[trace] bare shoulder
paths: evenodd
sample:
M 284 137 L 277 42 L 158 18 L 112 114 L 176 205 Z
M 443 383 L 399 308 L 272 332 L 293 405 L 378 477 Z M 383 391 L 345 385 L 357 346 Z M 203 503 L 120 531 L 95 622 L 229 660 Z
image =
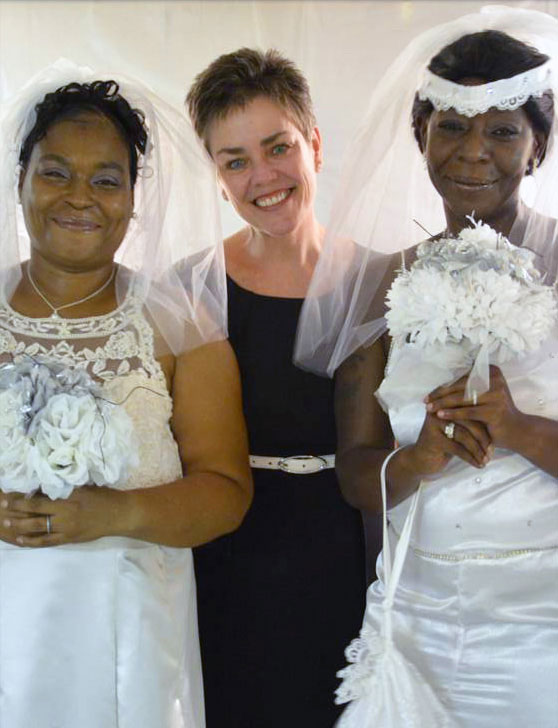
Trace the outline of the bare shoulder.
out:
M 361 347 L 351 354 L 339 367 L 335 375 L 335 388 L 336 398 L 348 400 L 359 397 L 364 392 L 374 391 L 379 385 L 383 376 L 386 360 L 386 352 L 384 340 L 380 338 L 370 345 Z

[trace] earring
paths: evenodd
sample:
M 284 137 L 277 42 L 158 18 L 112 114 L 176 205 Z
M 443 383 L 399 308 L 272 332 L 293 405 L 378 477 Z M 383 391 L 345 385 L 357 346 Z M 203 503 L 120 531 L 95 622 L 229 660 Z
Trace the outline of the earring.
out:
M 533 175 L 534 175 L 537 169 L 539 164 L 538 159 L 539 158 L 535 157 L 531 160 L 530 166 L 529 164 L 528 174 Z

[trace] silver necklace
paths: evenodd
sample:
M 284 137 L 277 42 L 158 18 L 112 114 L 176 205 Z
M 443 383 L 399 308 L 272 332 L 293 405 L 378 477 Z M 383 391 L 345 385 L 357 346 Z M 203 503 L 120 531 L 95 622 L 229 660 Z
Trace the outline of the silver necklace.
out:
M 50 318 L 55 319 L 61 318 L 58 312 L 63 309 L 75 306 L 91 299 L 99 294 L 109 286 L 115 276 L 116 267 L 113 266 L 111 273 L 107 280 L 97 289 L 86 296 L 76 301 L 55 307 L 52 304 L 41 291 L 32 277 L 29 264 L 27 265 L 27 276 L 34 290 L 37 294 L 52 311 Z

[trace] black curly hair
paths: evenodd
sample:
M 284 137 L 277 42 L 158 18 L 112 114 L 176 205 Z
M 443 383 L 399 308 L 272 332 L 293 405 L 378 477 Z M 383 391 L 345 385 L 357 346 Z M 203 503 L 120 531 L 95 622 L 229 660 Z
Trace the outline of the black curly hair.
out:
M 486 83 L 511 77 L 543 65 L 549 57 L 535 48 L 500 31 L 489 30 L 465 35 L 445 47 L 431 59 L 428 69 L 437 76 L 458 83 L 467 78 L 480 78 Z M 548 91 L 540 97 L 530 97 L 522 107 L 535 131 L 540 131 L 548 140 L 553 121 L 553 110 L 554 100 L 552 92 Z M 412 111 L 412 127 L 417 142 L 421 147 L 420 128 L 421 122 L 429 117 L 434 107 L 429 100 L 420 101 L 417 93 L 414 100 Z M 544 149 L 541 156 L 540 163 L 544 157 Z
M 23 142 L 18 160 L 23 170 L 27 167 L 31 154 L 36 143 L 45 137 L 50 127 L 55 123 L 64 119 L 74 118 L 85 111 L 96 111 L 111 120 L 122 135 L 129 148 L 131 184 L 135 185 L 138 169 L 138 156 L 145 153 L 147 147 L 148 133 L 143 112 L 132 108 L 128 102 L 119 92 L 119 85 L 113 80 L 97 80 L 90 83 L 81 83 L 73 82 L 45 95 L 44 99 L 35 106 L 35 123 Z

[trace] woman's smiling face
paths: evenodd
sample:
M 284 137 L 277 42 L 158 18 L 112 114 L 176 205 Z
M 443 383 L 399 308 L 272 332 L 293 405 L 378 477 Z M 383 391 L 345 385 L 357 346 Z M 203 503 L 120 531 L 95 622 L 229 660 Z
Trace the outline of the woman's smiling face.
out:
M 242 108 L 232 110 L 222 119 L 218 119 L 211 124 L 207 140 L 209 151 L 216 164 L 224 192 L 244 221 L 263 233 L 274 237 L 291 234 L 307 221 L 313 220 L 313 208 L 316 189 L 316 174 L 321 163 L 321 139 L 317 127 L 313 130 L 311 140 L 307 140 L 287 112 L 279 105 L 265 96 L 259 96 Z
M 51 262 L 69 269 L 81 270 L 110 262 L 124 237 L 133 211 L 133 193 L 131 184 L 129 150 L 121 134 L 112 121 L 100 114 L 90 111 L 52 123 L 44 138 L 35 144 L 27 166 L 20 175 L 20 196 L 26 225 L 31 241 L 32 250 Z
M 534 158 L 540 141 L 533 131 L 530 121 L 522 108 L 508 111 L 491 110 L 471 117 L 461 115 L 451 109 L 447 111 L 433 111 L 422 127 L 422 143 L 430 177 L 435 187 L 443 199 L 446 210 L 454 216 L 461 217 L 474 213 L 476 218 L 489 221 L 495 216 L 510 213 L 515 214 L 519 201 L 519 186 Z

